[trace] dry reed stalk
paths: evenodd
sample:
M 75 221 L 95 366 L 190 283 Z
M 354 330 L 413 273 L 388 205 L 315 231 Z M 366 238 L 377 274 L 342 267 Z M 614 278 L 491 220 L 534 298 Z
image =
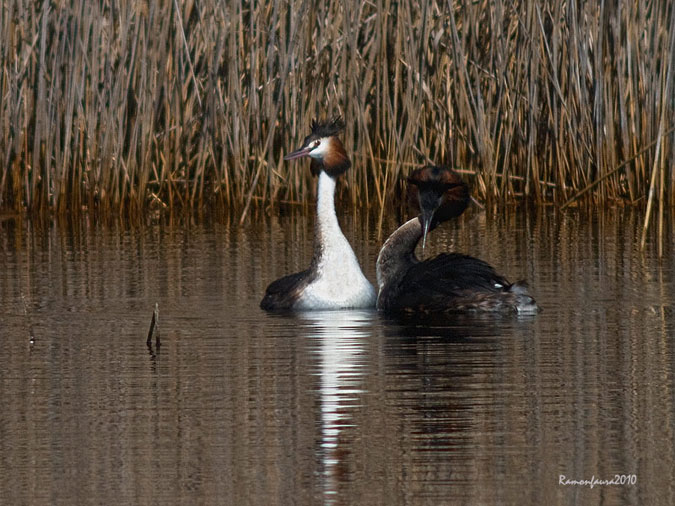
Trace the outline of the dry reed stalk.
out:
M 666 133 L 666 117 L 668 109 L 672 111 L 674 107 L 672 96 L 673 85 L 675 70 L 675 29 L 672 29 L 669 35 L 669 57 L 664 59 L 661 66 L 663 79 L 661 88 L 665 90 L 661 103 L 659 119 L 659 128 L 652 172 L 646 214 L 641 239 L 641 249 L 644 249 L 654 199 L 656 182 L 660 180 L 658 243 L 658 254 L 662 257 L 663 249 L 663 208 L 665 201 L 665 159 L 662 155 L 666 150 L 662 151 L 662 143 Z M 671 11 L 671 28 L 675 22 L 675 7 Z

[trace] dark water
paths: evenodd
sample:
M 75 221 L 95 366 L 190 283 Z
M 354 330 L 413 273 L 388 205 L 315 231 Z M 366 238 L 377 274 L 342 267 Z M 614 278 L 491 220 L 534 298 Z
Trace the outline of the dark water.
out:
M 527 277 L 544 312 L 534 318 L 460 317 L 442 320 L 392 320 L 371 311 L 318 312 L 286 316 L 267 315 L 257 308 L 267 282 L 307 266 L 311 250 L 312 216 L 255 217 L 245 228 L 218 220 L 144 225 L 40 224 L 6 218 L 0 225 L 0 503 L 16 505 L 129 504 L 383 504 L 675 504 L 674 273 L 671 223 L 667 225 L 665 257 L 659 260 L 652 240 L 644 253 L 638 249 L 642 215 L 630 210 L 560 214 L 542 209 L 495 216 L 477 212 L 432 234 L 431 253 L 450 248 L 479 256 L 513 279 Z M 374 261 L 381 243 L 375 218 L 343 217 L 342 222 L 369 277 L 374 279 Z M 159 304 L 161 347 L 147 347 L 145 341 L 154 304 Z M 610 480 L 622 474 L 634 485 L 560 485 L 561 474 L 568 480 Z M 385 235 L 398 223 L 394 217 L 382 226 Z

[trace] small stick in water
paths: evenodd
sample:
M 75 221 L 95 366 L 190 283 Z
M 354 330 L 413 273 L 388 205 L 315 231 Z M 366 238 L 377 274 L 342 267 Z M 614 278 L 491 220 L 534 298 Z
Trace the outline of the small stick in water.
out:
M 33 345 L 36 341 L 35 337 L 32 323 L 30 318 L 28 314 L 26 299 L 24 294 L 22 292 L 21 296 L 23 304 L 24 315 L 28 326 L 29 344 Z
M 151 347 L 152 343 L 152 338 L 155 334 L 155 342 L 157 346 L 160 346 L 159 323 L 159 314 L 158 303 L 156 303 L 152 316 L 150 327 L 147 338 L 146 344 Z

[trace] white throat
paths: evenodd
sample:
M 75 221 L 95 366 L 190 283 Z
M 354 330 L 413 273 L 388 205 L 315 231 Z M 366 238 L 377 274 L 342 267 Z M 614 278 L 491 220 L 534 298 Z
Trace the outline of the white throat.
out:
M 322 170 L 319 175 L 317 202 L 317 231 L 324 246 L 329 248 L 338 246 L 339 242 L 347 242 L 341 231 L 335 210 L 334 200 L 334 196 L 336 185 L 336 181 Z

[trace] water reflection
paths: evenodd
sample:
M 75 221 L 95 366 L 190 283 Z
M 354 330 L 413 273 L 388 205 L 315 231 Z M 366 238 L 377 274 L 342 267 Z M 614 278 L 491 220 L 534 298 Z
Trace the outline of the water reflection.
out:
M 363 377 L 367 372 L 366 366 L 373 360 L 367 353 L 366 342 L 372 337 L 373 311 L 319 311 L 302 313 L 300 319 L 306 322 L 307 336 L 310 340 L 311 352 L 319 357 L 318 373 L 320 377 L 318 392 L 320 398 L 321 426 L 321 442 L 318 454 L 323 480 L 323 488 L 325 496 L 325 504 L 332 504 L 336 497 L 339 482 L 345 479 L 345 458 L 350 452 L 348 448 L 340 448 L 340 439 L 341 433 L 351 427 L 355 427 L 354 412 L 360 405 L 360 398 L 363 393 Z
M 307 266 L 312 249 L 312 219 L 296 214 L 257 220 L 246 228 L 218 221 L 155 222 L 139 226 L 117 223 L 36 223 L 12 219 L 0 222 L 0 492 L 3 504 L 324 504 L 559 504 L 594 503 L 673 504 L 675 493 L 665 477 L 675 474 L 675 258 L 671 243 L 660 261 L 651 241 L 644 252 L 639 249 L 641 215 L 629 210 L 586 213 L 507 212 L 497 216 L 477 213 L 435 231 L 428 256 L 447 249 L 475 254 L 513 279 L 527 278 L 544 312 L 532 318 L 491 316 L 390 319 L 369 311 L 268 315 L 257 307 L 267 282 Z M 341 222 L 371 280 L 380 243 L 374 225 L 378 217 L 343 216 Z M 560 473 L 572 479 L 611 478 L 614 473 L 635 473 L 639 479 L 634 487 L 562 487 L 557 483 Z M 145 346 L 154 303 L 160 306 L 161 348 Z M 400 222 L 394 218 L 384 223 L 383 237 Z
M 483 315 L 471 316 L 457 315 L 445 318 L 405 319 L 388 320 L 384 332 L 387 379 L 387 418 L 399 420 L 400 427 L 388 446 L 391 461 L 400 461 L 401 473 L 399 477 L 407 498 L 415 503 L 424 504 L 444 503 L 450 496 L 455 503 L 482 504 L 503 502 L 508 496 L 508 484 L 495 464 L 505 457 L 495 443 L 508 434 L 508 414 L 515 407 L 508 404 L 509 351 L 515 339 L 528 342 L 533 336 L 532 319 L 520 321 L 514 318 L 494 320 Z M 474 483 L 498 480 L 497 488 L 476 488 Z M 523 471 L 516 459 L 511 467 L 510 474 Z

